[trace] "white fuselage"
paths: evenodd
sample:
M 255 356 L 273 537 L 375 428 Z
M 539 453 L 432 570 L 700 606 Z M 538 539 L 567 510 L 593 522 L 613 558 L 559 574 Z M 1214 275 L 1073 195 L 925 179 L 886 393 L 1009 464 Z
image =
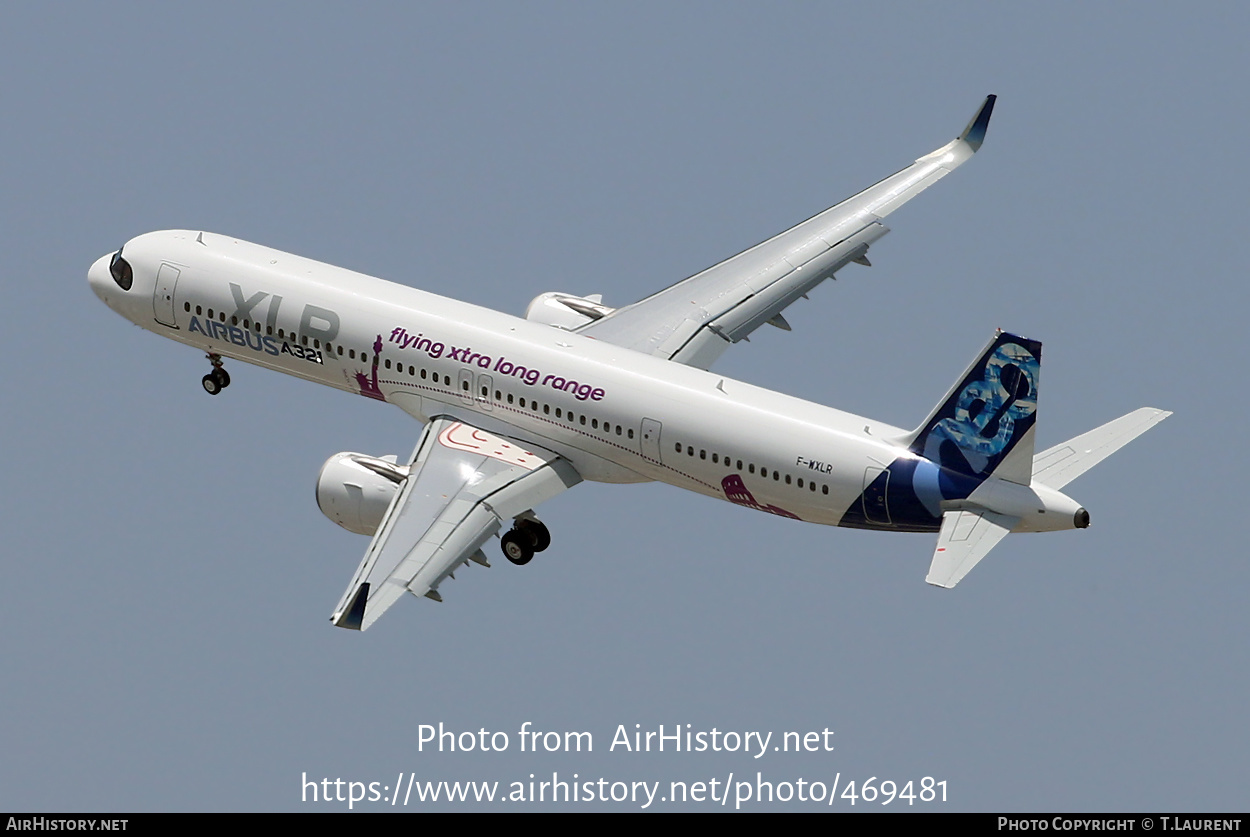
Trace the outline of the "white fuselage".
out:
M 144 328 L 212 354 L 251 363 L 394 404 L 421 421 L 445 414 L 565 456 L 585 479 L 608 482 L 656 480 L 765 511 L 836 526 L 872 477 L 897 459 L 911 457 L 901 429 L 562 330 L 224 236 L 190 231 L 163 231 L 132 238 L 122 250 L 134 273 L 133 287 L 123 291 L 109 274 L 109 256 L 97 261 L 88 274 L 94 291 L 115 311 Z

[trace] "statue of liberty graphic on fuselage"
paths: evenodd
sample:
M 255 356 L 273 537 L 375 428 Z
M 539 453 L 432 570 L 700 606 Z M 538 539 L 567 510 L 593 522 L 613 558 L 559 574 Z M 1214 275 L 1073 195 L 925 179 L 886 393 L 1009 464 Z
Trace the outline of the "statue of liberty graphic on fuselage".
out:
M 358 372 L 354 375 L 362 396 L 382 401 L 386 400 L 378 385 L 378 368 L 383 342 L 381 335 L 377 335 L 373 348 L 374 353 L 371 370 L 371 376 L 367 376 L 363 373 Z

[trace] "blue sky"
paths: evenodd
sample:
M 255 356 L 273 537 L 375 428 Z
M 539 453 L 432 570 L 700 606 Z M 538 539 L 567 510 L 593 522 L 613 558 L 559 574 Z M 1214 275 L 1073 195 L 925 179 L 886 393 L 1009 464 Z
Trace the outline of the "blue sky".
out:
M 528 781 L 529 774 L 664 782 L 761 775 L 772 782 L 945 779 L 954 810 L 1235 810 L 1243 806 L 1248 746 L 1243 500 L 1244 145 L 1247 12 L 1232 5 L 1150 10 L 1131 4 L 972 5 L 477 4 L 346 7 L 287 5 L 13 7 L 0 40 L 6 86 L 0 212 L 7 291 L 3 585 L 10 605 L 0 700 L 0 804 L 26 810 L 339 810 L 301 801 L 301 777 L 390 782 L 405 772 L 436 780 Z M 204 358 L 119 320 L 90 293 L 84 276 L 93 259 L 149 229 L 186 228 L 218 231 L 519 315 L 539 292 L 599 293 L 621 305 L 680 279 L 840 200 L 952 138 L 989 92 L 1001 97 L 980 155 L 892 218 L 868 269 L 853 267 L 785 314 L 795 331 L 765 330 L 717 364 L 726 375 L 906 427 L 917 424 L 998 326 L 1044 341 L 1038 444 L 1053 444 L 1143 405 L 1175 410 L 1175 416 L 1068 488 L 1094 517 L 1089 531 L 1009 538 L 953 592 L 923 584 L 933 539 L 804 526 L 661 486 L 582 485 L 540 508 L 555 544 L 529 566 L 470 570 L 436 603 L 404 601 L 365 635 L 331 629 L 326 619 L 367 544 L 321 517 L 312 494 L 319 465 L 337 450 L 408 454 L 420 428 L 397 409 L 235 363 L 229 392 L 211 399 L 200 390 Z M 774 732 L 834 729 L 835 750 L 810 753 L 626 753 L 609 749 L 617 725 Z M 417 746 L 422 723 L 510 733 L 505 753 L 432 753 Z M 592 732 L 592 753 L 520 753 L 516 734 L 527 720 L 535 730 Z

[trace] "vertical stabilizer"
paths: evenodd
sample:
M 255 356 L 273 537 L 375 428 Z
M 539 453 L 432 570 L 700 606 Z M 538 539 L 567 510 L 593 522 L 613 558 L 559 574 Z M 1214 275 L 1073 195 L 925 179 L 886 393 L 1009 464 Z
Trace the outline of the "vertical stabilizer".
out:
M 1026 486 L 1030 484 L 1033 471 L 1034 434 L 1041 353 L 1041 342 L 999 331 L 929 417 L 910 437 L 909 447 L 911 451 L 948 470 L 982 480 L 991 475 Z

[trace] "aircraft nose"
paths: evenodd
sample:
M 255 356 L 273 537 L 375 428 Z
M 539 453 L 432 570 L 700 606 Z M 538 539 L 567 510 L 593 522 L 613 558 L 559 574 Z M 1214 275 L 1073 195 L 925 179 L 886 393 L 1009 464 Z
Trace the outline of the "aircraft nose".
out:
M 107 304 L 109 300 L 108 293 L 113 283 L 109 270 L 109 265 L 113 254 L 106 254 L 95 261 L 89 269 L 88 274 L 89 285 L 96 295 Z

